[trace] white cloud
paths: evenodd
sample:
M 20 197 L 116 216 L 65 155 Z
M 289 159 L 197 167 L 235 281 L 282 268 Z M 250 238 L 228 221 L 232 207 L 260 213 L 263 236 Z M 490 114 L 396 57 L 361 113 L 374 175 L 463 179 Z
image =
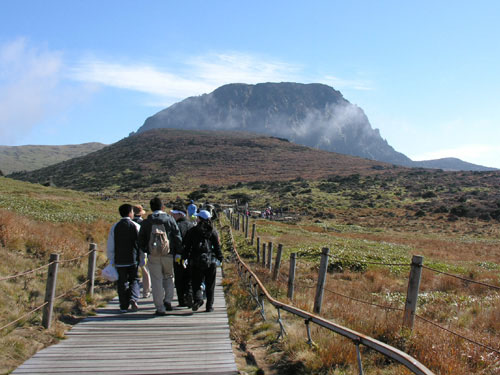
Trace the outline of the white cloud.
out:
M 409 156 L 413 160 L 427 160 L 454 157 L 472 163 L 489 167 L 500 168 L 500 145 L 473 144 L 469 144 L 452 148 L 437 150 Z
M 0 46 L 0 144 L 14 144 L 22 140 L 38 125 L 49 117 L 59 113 L 69 106 L 72 101 L 79 97 L 69 87 L 63 84 L 63 73 L 64 67 L 61 52 L 50 50 L 46 48 L 36 48 L 30 45 L 26 39 L 20 38 Z
M 180 100 L 190 96 L 208 93 L 225 84 L 232 83 L 245 83 L 252 84 L 266 82 L 294 81 L 299 82 L 305 81 L 303 75 L 303 66 L 287 63 L 260 56 L 235 52 L 229 53 L 211 53 L 206 55 L 193 57 L 179 63 L 182 67 L 180 74 L 169 67 L 162 68 L 154 65 L 141 63 L 129 64 L 106 61 L 98 58 L 85 59 L 70 70 L 71 78 L 79 81 L 90 82 L 107 86 L 142 92 L 155 96 L 155 104 L 169 105 L 175 100 Z M 330 76 L 315 81 L 362 90 L 370 90 L 369 86 L 362 82 L 345 80 Z

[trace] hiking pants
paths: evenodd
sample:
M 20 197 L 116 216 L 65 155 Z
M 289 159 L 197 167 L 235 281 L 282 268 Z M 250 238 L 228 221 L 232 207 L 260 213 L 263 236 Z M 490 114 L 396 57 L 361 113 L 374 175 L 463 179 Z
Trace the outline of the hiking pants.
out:
M 213 307 L 214 299 L 214 295 L 216 280 L 216 265 L 212 264 L 209 268 L 205 270 L 201 270 L 193 265 L 192 268 L 192 284 L 194 297 L 194 301 L 203 301 L 203 292 L 201 289 L 201 284 L 204 280 L 205 286 L 205 290 L 207 299 L 206 304 L 207 308 Z
M 138 265 L 132 265 L 130 266 L 118 266 L 116 267 L 119 277 L 117 281 L 117 287 L 118 295 L 119 299 L 120 309 L 124 310 L 128 309 L 131 301 L 135 301 L 139 300 L 140 290 L 138 274 Z
M 184 268 L 181 264 L 174 263 L 174 272 L 175 278 L 174 282 L 179 304 L 185 306 L 190 306 L 192 303 L 192 297 L 191 274 L 190 265 L 188 268 Z
M 164 303 L 171 303 L 174 295 L 174 283 L 173 279 L 174 275 L 173 266 L 173 254 L 161 257 L 153 256 L 148 256 L 148 265 L 150 273 L 152 286 L 153 299 L 156 309 L 161 312 L 165 311 Z

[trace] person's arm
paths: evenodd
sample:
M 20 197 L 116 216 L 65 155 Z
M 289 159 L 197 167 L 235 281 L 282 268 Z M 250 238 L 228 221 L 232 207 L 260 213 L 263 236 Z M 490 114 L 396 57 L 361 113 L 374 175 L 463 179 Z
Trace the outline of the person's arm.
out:
M 177 225 L 177 224 L 173 218 L 169 218 L 168 222 L 166 223 L 165 223 L 167 231 L 169 235 L 169 240 L 171 249 L 173 250 L 173 254 L 178 254 L 182 253 L 182 239 L 180 231 Z
M 213 248 L 214 253 L 217 259 L 218 259 L 221 263 L 223 259 L 223 255 L 221 249 L 220 242 L 218 234 L 219 233 L 215 230 L 214 230 L 211 236 L 211 241 Z
M 107 245 L 107 257 L 111 265 L 114 265 L 115 250 L 114 231 L 116 224 L 114 224 L 111 228 L 108 236 Z
M 139 248 L 142 252 L 147 254 L 148 252 L 148 244 L 149 240 L 148 235 L 150 231 L 150 229 L 148 229 L 150 224 L 145 219 L 140 226 L 138 241 Z

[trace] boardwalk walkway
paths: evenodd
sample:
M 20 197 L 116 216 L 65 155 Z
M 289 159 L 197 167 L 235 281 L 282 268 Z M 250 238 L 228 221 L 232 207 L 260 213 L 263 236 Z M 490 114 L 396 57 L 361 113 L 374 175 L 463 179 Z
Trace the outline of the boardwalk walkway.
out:
M 97 316 L 90 317 L 74 326 L 67 334 L 68 338 L 39 352 L 15 370 L 12 374 L 88 374 L 211 374 L 228 375 L 238 374 L 229 336 L 229 328 L 219 267 L 215 295 L 214 312 L 206 313 L 203 305 L 196 313 L 186 308 L 176 308 L 166 316 L 158 317 L 153 315 L 155 309 L 151 299 L 140 299 L 138 312 L 122 314 L 118 313 L 118 302 L 116 298 L 104 308 L 99 310 Z M 173 306 L 177 304 L 175 300 Z

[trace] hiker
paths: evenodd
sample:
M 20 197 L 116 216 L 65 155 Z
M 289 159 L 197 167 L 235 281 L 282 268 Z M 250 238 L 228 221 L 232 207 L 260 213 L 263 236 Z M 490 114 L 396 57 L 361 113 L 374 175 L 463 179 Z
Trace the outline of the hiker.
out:
M 191 265 L 191 278 L 194 297 L 192 308 L 193 311 L 197 311 L 203 304 L 203 293 L 201 289 L 201 285 L 204 279 L 207 300 L 206 305 L 206 312 L 213 312 L 214 294 L 216 279 L 216 271 L 217 261 L 221 263 L 223 258 L 221 250 L 218 233 L 213 226 L 210 213 L 205 210 L 200 210 L 200 212 L 195 214 L 198 221 L 197 225 L 189 230 L 183 240 L 184 252 L 181 260 L 187 260 Z
M 153 300 L 156 308 L 155 315 L 162 316 L 166 315 L 166 311 L 170 311 L 173 309 L 171 305 L 174 293 L 174 285 L 173 254 L 182 252 L 182 241 L 179 229 L 174 219 L 169 215 L 163 211 L 164 206 L 162 201 L 158 196 L 150 200 L 150 207 L 153 212 L 142 223 L 139 235 L 139 245 L 142 250 L 148 254 L 148 263 L 152 284 L 152 288 Z
M 187 207 L 187 215 L 190 221 L 196 221 L 196 217 L 194 215 L 197 211 L 197 207 L 194 203 L 194 200 L 190 200 L 190 204 Z
M 189 263 L 186 264 L 182 263 L 182 252 L 174 254 L 174 278 L 175 288 L 177 292 L 179 307 L 192 307 L 192 298 L 193 300 L 191 281 L 191 267 Z M 184 239 L 188 230 L 192 228 L 195 224 L 188 220 L 187 221 L 186 210 L 182 207 L 178 206 L 174 206 L 170 212 L 175 220 L 181 233 L 181 237 Z
M 150 275 L 147 264 L 147 255 L 145 258 L 145 264 L 141 267 L 142 278 L 143 294 L 143 298 L 148 298 L 151 294 L 151 280 Z M 142 215 L 146 213 L 141 205 L 136 205 L 133 207 L 134 213 L 134 217 L 132 220 L 140 225 L 143 221 Z
M 111 227 L 108 237 L 107 246 L 107 256 L 111 265 L 115 266 L 118 273 L 117 287 L 120 309 L 120 313 L 126 313 L 130 305 L 132 311 L 137 311 L 140 290 L 139 286 L 138 267 L 144 264 L 144 254 L 139 250 L 138 243 L 138 234 L 141 226 L 133 221 L 134 213 L 132 205 L 128 204 L 122 204 L 119 208 L 121 219 Z

